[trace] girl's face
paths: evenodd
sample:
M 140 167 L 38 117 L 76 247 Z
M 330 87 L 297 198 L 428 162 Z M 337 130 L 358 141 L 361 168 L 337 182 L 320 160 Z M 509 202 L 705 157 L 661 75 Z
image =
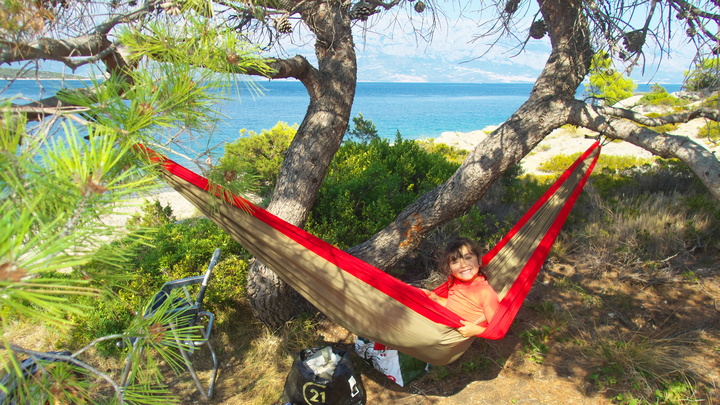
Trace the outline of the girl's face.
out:
M 456 279 L 467 282 L 472 280 L 479 274 L 479 262 L 478 257 L 467 248 L 467 246 L 462 246 L 460 250 L 460 256 L 455 258 L 450 258 L 449 266 L 451 273 Z

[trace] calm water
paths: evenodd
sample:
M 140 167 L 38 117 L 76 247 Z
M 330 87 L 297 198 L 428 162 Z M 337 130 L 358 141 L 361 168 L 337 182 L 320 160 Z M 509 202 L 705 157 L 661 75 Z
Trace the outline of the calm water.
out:
M 362 114 L 364 118 L 372 120 L 382 137 L 394 139 L 398 130 L 405 139 L 436 137 L 446 131 L 467 132 L 502 123 L 526 100 L 533 85 L 527 84 L 442 84 L 420 83 L 358 83 L 352 116 Z M 308 106 L 309 97 L 300 82 L 271 82 L 264 85 L 264 95 L 256 98 L 240 95 L 240 100 L 229 103 L 223 111 L 232 118 L 231 122 L 237 129 L 245 128 L 255 131 L 270 128 L 279 120 L 292 124 L 301 122 Z
M 465 132 L 480 130 L 490 125 L 498 125 L 505 121 L 528 97 L 533 84 L 379 83 L 358 83 L 352 117 L 362 113 L 364 118 L 372 120 L 383 138 L 394 139 L 398 130 L 407 139 L 436 138 L 446 131 Z M 301 83 L 292 81 L 262 82 L 263 95 L 254 95 L 241 85 L 239 96 L 223 104 L 217 109 L 226 117 L 214 136 L 214 142 L 235 140 L 240 130 L 245 129 L 257 132 L 273 127 L 277 122 L 282 121 L 292 125 L 301 122 L 308 106 L 309 97 Z M 35 98 L 40 92 L 53 93 L 60 85 L 59 81 L 43 81 L 41 86 L 33 80 L 16 81 L 2 96 L 21 95 Z M 670 92 L 681 90 L 679 85 L 663 85 Z M 650 85 L 638 85 L 638 92 L 649 91 Z M 4 88 L 8 83 L 0 80 L 0 88 Z M 81 82 L 71 81 L 72 85 L 80 86 Z

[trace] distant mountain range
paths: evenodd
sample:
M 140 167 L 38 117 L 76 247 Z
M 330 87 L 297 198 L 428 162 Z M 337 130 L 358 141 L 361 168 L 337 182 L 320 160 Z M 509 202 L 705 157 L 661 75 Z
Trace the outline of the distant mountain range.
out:
M 15 79 L 84 79 L 88 77 L 77 75 L 45 71 L 40 71 L 12 68 L 0 68 L 0 79 L 10 80 Z

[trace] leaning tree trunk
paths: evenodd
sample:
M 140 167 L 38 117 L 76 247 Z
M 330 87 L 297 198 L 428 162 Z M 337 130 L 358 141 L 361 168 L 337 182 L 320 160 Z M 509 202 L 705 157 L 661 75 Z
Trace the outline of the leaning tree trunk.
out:
M 301 15 L 303 19 L 317 37 L 315 49 L 318 61 L 318 69 L 313 68 L 306 62 L 298 65 L 296 69 L 279 70 L 275 77 L 296 77 L 307 87 L 310 98 L 309 108 L 291 144 L 279 173 L 277 184 L 268 211 L 297 226 L 304 226 L 328 167 L 339 147 L 348 125 L 356 87 L 357 71 L 356 58 L 349 17 L 339 2 L 330 3 L 318 1 Z M 272 271 L 260 263 L 256 262 L 249 268 L 247 292 L 254 315 L 262 322 L 271 327 L 278 327 L 307 307 L 307 303 Z
M 517 163 L 554 129 L 567 122 L 576 90 L 589 70 L 592 53 L 586 21 L 581 13 L 580 1 L 549 0 L 539 2 L 541 11 L 549 28 L 552 45 L 552 52 L 527 101 L 503 124 L 475 148 L 449 180 L 421 197 L 408 207 L 387 227 L 365 242 L 350 249 L 350 253 L 382 269 L 389 269 L 415 248 L 429 231 L 463 214 L 484 195 L 492 183 L 508 169 Z
M 552 52 L 542 73 L 537 80 L 530 97 L 510 118 L 472 151 L 455 174 L 445 183 L 421 197 L 406 209 L 387 227 L 365 242 L 350 249 L 350 253 L 380 268 L 388 269 L 398 262 L 415 248 L 429 231 L 464 213 L 483 196 L 489 187 L 503 172 L 526 156 L 539 142 L 553 130 L 565 124 L 579 125 L 599 132 L 612 139 L 622 139 L 646 149 L 659 156 L 678 158 L 688 165 L 703 182 L 714 197 L 720 200 L 720 162 L 717 157 L 689 138 L 656 133 L 640 125 L 648 117 L 634 117 L 631 111 L 593 106 L 575 99 L 575 92 L 588 72 L 592 55 L 588 24 L 582 13 L 580 1 L 548 0 L 537 0 L 547 25 L 552 45 Z M 677 114 L 656 125 L 672 122 L 685 122 L 694 117 Z M 701 112 L 696 113 L 717 121 L 719 113 Z

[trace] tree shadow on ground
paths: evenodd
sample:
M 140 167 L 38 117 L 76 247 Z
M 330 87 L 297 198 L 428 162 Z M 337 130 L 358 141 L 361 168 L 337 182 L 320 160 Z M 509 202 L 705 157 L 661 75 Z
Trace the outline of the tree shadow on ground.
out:
M 222 318 L 213 343 L 222 362 L 215 397 L 209 404 L 274 404 L 279 400 L 294 354 L 305 348 L 327 346 L 350 352 L 356 372 L 364 384 L 368 404 L 435 404 L 506 403 L 520 398 L 539 399 L 559 403 L 610 403 L 620 394 L 633 393 L 637 399 L 640 395 L 625 369 L 615 374 L 608 361 L 588 354 L 588 349 L 600 343 L 621 344 L 644 342 L 653 347 L 673 341 L 691 369 L 684 370 L 700 389 L 695 398 L 711 398 L 720 368 L 717 350 L 720 345 L 720 319 L 714 303 L 720 299 L 720 278 L 716 271 L 692 280 L 680 275 L 663 283 L 647 285 L 610 273 L 599 276 L 588 275 L 568 266 L 546 269 L 537 280 L 507 335 L 501 340 L 476 340 L 464 355 L 451 365 L 431 367 L 429 372 L 403 387 L 396 384 L 359 357 L 354 350 L 355 335 L 319 316 L 293 322 L 287 329 L 270 334 L 253 320 L 249 307 L 245 304 L 239 305 Z M 201 400 L 187 374 L 184 391 L 178 391 L 185 404 Z M 258 345 L 276 345 L 268 357 L 256 358 Z M 264 394 L 268 400 L 257 399 Z

